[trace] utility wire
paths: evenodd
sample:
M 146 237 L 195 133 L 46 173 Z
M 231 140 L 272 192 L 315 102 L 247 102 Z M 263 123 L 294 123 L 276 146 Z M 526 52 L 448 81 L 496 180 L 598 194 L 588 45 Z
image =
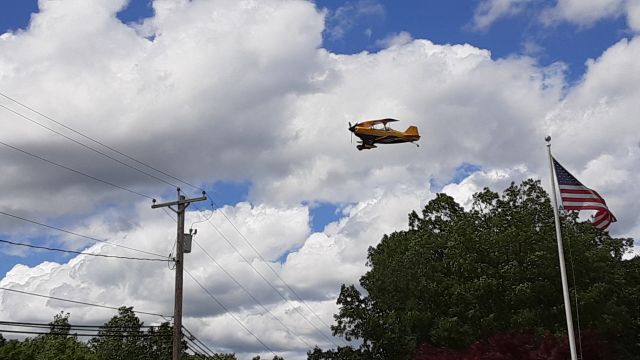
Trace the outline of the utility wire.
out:
M 83 305 L 108 309 L 114 310 L 118 310 L 121 308 L 110 306 L 97 304 L 86 302 L 73 300 L 45 295 L 24 291 L 2 287 L 0 287 L 0 291 L 1 290 L 33 296 L 38 297 L 51 299 L 55 300 Z M 172 316 L 163 315 L 161 314 L 141 311 L 135 310 L 131 310 L 135 313 L 148 315 L 161 317 L 165 319 Z
M 33 112 L 47 119 L 68 130 L 108 149 L 128 159 L 175 180 L 185 184 L 193 188 L 203 191 L 201 188 L 175 176 L 154 167 L 146 163 L 132 157 L 98 140 L 72 128 L 62 123 L 19 101 L 1 92 L 0 95 L 1 96 Z
M 191 223 L 190 228 L 193 228 L 194 225 L 205 222 L 211 219 L 213 216 L 215 212 L 213 201 L 210 198 L 210 205 L 211 211 L 208 217 L 202 216 L 199 212 L 200 217 L 203 218 L 202 220 L 194 221 Z
M 81 132 L 41 112 L 36 109 L 13 98 L 1 92 L 0 95 L 5 98 L 58 125 L 76 134 L 124 157 L 132 161 L 156 172 L 200 191 L 205 191 L 204 189 L 187 181 L 135 158 L 115 148 Z M 154 175 L 134 167 L 110 156 L 102 152 L 54 130 L 6 106 L 0 104 L 1 107 L 29 121 L 38 125 L 63 137 L 80 145 L 141 173 L 167 184 L 178 188 L 178 186 L 159 178 Z
M 96 329 L 114 331 L 121 331 L 126 332 L 130 331 L 119 326 L 99 325 L 82 325 L 66 324 L 61 327 L 75 329 Z M 47 328 L 58 326 L 58 325 L 51 323 L 44 323 L 24 322 L 4 321 L 0 321 L 0 325 L 22 327 Z M 160 325 L 154 326 L 142 325 L 138 328 L 156 329 L 161 327 Z
M 211 355 L 215 354 L 215 351 L 214 351 L 201 341 L 188 329 L 183 325 L 182 327 L 185 332 L 192 337 L 193 340 L 201 344 Z
M 119 151 L 72 128 L 59 122 L 48 116 L 0 92 L 0 95 L 13 102 L 22 106 L 75 133 L 125 157 L 173 179 L 199 190 L 206 191 L 202 188 L 192 184 L 151 166 Z M 177 187 L 176 185 L 159 178 L 154 175 L 134 167 L 110 156 L 92 147 L 82 143 L 42 124 L 1 104 L 0 106 L 13 113 L 25 119 L 80 145 L 109 158 L 119 163 L 172 186 Z M 221 212 L 225 218 L 240 235 L 250 247 L 254 250 L 261 260 L 265 262 L 271 270 L 282 282 L 307 308 L 322 324 L 329 328 L 330 326 L 323 321 L 313 310 L 279 275 L 260 253 L 225 214 L 223 210 Z M 336 343 L 329 339 L 334 345 L 338 346 Z M 328 338 L 323 332 L 322 334 Z M 218 205 L 213 202 L 218 208 Z
M 194 351 L 194 353 L 200 356 L 212 356 L 211 354 L 207 353 L 207 351 L 200 345 L 190 338 L 190 337 L 183 333 L 183 337 L 187 343 L 187 347 L 188 346 L 190 350 Z
M 34 224 L 51 229 L 75 236 L 93 241 L 98 242 L 104 243 L 134 251 L 151 255 L 157 256 L 163 258 L 166 262 L 166 256 L 144 250 L 142 250 L 115 243 L 105 240 L 95 238 L 90 236 L 84 235 L 71 231 L 49 225 L 42 223 L 13 214 L 2 211 L 0 211 L 0 214 Z
M 271 271 L 286 287 L 299 300 L 303 303 L 306 307 L 326 328 L 330 328 L 330 326 L 324 322 L 306 302 L 302 298 L 274 269 L 269 261 L 267 261 L 257 249 L 253 245 L 249 240 L 238 228 L 221 209 L 220 211 L 224 218 L 226 219 L 245 242 L 258 256 L 268 267 Z M 330 340 L 334 345 L 338 346 L 335 342 Z M 218 208 L 219 206 L 215 202 L 214 203 Z M 210 221 L 208 222 L 212 225 L 214 224 Z M 347 345 L 347 342 L 342 341 Z M 216 229 L 220 234 L 222 233 Z
M 0 144 L 4 146 L 32 157 L 41 160 L 50 164 L 89 178 L 94 180 L 105 184 L 134 194 L 140 196 L 150 199 L 154 199 L 152 197 L 136 191 L 113 183 L 96 177 L 75 169 L 66 166 L 55 162 L 45 158 L 4 142 L 0 141 Z
M 0 242 L 5 243 L 16 246 L 20 246 L 51 251 L 54 251 L 67 253 L 83 255 L 99 257 L 112 258 L 131 260 L 146 261 L 167 261 L 167 259 L 159 259 L 143 258 L 129 257 L 113 255 L 100 254 L 85 252 L 46 247 L 42 246 L 38 246 L 30 244 L 20 243 L 2 239 L 0 239 Z
M 184 269 L 185 272 L 202 290 L 222 308 L 245 330 L 257 340 L 261 345 L 275 356 L 278 355 L 256 335 L 249 329 L 248 329 L 240 319 L 215 297 L 209 290 L 205 287 L 185 268 Z
M 211 220 L 206 221 L 211 225 L 214 229 L 245 262 L 282 298 L 286 303 L 291 303 L 282 292 L 273 285 L 263 274 L 258 271 L 255 267 L 240 251 L 215 225 Z M 331 343 L 338 347 L 339 345 L 329 337 L 303 314 L 301 310 L 296 305 L 291 307 L 308 323 L 320 334 Z M 269 263 L 261 256 L 260 257 L 265 263 Z
M 185 340 L 184 344 L 186 345 L 186 350 L 190 350 L 196 358 L 201 359 L 205 359 L 210 358 L 210 356 L 204 353 L 202 349 L 199 349 L 195 343 L 188 341 L 190 340 Z
M 122 338 L 135 337 L 171 337 L 171 335 L 166 334 L 147 334 L 143 333 L 139 334 L 104 334 L 82 333 L 68 333 L 70 334 L 58 333 L 42 332 L 30 331 L 12 330 L 6 329 L 0 329 L 0 333 L 8 333 L 25 334 L 40 335 L 61 336 L 70 337 L 74 336 L 85 337 L 118 337 Z
M 129 168 L 136 171 L 153 178 L 161 182 L 174 187 L 178 187 L 178 186 L 161 178 L 133 166 L 122 161 L 95 148 L 85 144 L 64 134 L 45 125 L 4 105 L 0 104 L 0 108 L 1 107 L 29 121 L 37 125 L 69 140 L 83 147 L 101 155 Z
M 193 241 L 213 262 L 237 285 L 248 295 L 252 298 L 255 303 L 261 307 L 264 311 L 268 313 L 277 321 L 278 321 L 285 330 L 292 335 L 296 336 L 303 344 L 310 348 L 313 347 L 300 336 L 293 332 L 289 327 L 267 308 L 253 295 L 234 277 L 217 261 L 194 239 Z

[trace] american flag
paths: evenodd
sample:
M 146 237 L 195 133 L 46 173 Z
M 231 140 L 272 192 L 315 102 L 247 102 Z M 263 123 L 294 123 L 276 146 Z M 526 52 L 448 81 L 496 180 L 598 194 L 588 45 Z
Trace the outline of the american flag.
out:
M 609 210 L 603 198 L 597 192 L 586 187 L 571 174 L 553 157 L 553 161 L 563 206 L 565 210 L 597 210 L 596 216 L 592 219 L 592 224 L 596 229 L 604 231 L 611 223 L 618 221 L 615 217 Z

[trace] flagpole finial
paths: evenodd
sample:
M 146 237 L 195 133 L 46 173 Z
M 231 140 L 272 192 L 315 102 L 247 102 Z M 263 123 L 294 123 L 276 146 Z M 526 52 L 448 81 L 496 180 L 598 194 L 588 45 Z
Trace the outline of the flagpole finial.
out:
M 547 135 L 545 138 L 545 141 L 548 143 L 550 143 L 551 139 L 551 136 Z

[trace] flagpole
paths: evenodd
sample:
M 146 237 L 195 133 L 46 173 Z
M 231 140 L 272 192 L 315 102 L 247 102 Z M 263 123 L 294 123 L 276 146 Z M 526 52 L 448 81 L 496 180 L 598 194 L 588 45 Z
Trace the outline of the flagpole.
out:
M 558 209 L 557 200 L 555 180 L 552 157 L 550 147 L 551 136 L 545 138 L 547 145 L 548 154 L 550 169 L 551 189 L 554 215 L 558 252 L 563 292 L 564 303 L 568 334 L 571 356 L 571 360 L 577 360 L 577 356 L 575 339 L 570 301 L 564 254 Z

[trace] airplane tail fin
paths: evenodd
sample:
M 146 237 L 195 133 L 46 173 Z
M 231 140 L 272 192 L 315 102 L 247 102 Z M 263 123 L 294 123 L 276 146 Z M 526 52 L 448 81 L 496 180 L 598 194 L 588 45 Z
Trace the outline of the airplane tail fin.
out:
M 410 126 L 404 131 L 405 135 L 415 136 L 419 136 L 418 129 L 416 126 Z

